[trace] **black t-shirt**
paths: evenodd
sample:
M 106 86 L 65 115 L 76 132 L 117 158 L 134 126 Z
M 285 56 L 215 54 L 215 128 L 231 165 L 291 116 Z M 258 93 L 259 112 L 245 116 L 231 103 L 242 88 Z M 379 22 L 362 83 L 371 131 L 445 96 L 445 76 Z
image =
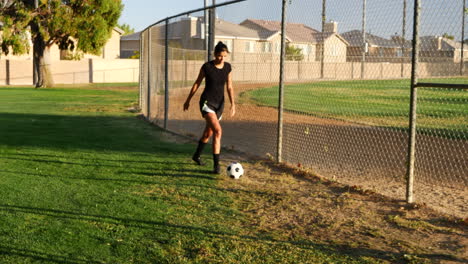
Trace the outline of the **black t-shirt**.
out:
M 210 61 L 205 63 L 202 67 L 202 69 L 205 75 L 205 81 L 206 85 L 199 102 L 207 103 L 208 106 L 218 109 L 224 102 L 224 88 L 226 84 L 228 76 L 231 71 L 231 66 L 228 62 L 224 62 L 224 67 L 221 69 L 216 68 L 214 61 Z

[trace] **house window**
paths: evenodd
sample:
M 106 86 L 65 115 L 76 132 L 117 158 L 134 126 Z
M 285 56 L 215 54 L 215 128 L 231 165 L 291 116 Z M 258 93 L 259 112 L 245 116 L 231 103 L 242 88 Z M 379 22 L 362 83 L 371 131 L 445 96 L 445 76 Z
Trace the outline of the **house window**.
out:
M 254 48 L 255 42 L 251 41 L 247 41 L 245 44 L 245 52 L 249 52 L 250 53 L 254 52 Z
M 281 51 L 281 44 L 279 43 L 275 43 L 275 53 L 280 53 Z
M 399 57 L 403 57 L 403 53 L 401 49 L 397 49 L 396 52 L 396 56 Z
M 272 43 L 268 42 L 264 42 L 263 45 L 263 52 L 268 53 L 270 53 L 272 50 Z
M 339 52 L 338 51 L 338 47 L 334 45 L 332 46 L 331 47 L 331 56 L 333 56 L 337 57 Z

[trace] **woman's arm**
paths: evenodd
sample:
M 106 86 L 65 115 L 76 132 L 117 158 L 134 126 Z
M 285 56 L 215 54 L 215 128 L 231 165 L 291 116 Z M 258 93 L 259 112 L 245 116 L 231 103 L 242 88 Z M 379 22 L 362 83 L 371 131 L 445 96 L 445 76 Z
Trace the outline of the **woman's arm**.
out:
M 198 76 L 190 91 L 190 92 L 183 106 L 184 111 L 188 110 L 188 109 L 190 105 L 190 101 L 191 99 L 198 89 L 205 76 L 203 69 L 200 69 L 199 75 Z
M 230 112 L 231 110 L 231 117 L 235 115 L 236 110 L 235 108 L 234 93 L 232 81 L 232 73 L 231 71 L 228 75 L 227 80 L 227 89 L 228 95 L 231 105 Z

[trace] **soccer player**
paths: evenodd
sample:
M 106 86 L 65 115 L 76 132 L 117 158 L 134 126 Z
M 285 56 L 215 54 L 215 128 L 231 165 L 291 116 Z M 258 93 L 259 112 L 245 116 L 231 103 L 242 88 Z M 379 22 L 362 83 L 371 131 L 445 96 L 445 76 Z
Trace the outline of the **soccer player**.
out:
M 218 174 L 220 173 L 219 159 L 221 146 L 222 129 L 219 121 L 221 120 L 224 108 L 224 89 L 226 86 L 230 104 L 230 112 L 231 118 L 235 113 L 235 106 L 232 81 L 231 65 L 225 61 L 229 51 L 226 45 L 222 42 L 218 42 L 214 51 L 214 60 L 205 63 L 201 68 L 198 77 L 192 87 L 183 107 L 185 112 L 189 108 L 191 99 L 198 89 L 203 79 L 205 78 L 205 88 L 200 98 L 199 105 L 202 117 L 206 120 L 206 125 L 203 134 L 198 143 L 198 146 L 192 158 L 198 165 L 203 165 L 200 155 L 211 137 L 213 136 L 212 147 L 213 145 L 213 160 L 214 164 L 213 173 Z

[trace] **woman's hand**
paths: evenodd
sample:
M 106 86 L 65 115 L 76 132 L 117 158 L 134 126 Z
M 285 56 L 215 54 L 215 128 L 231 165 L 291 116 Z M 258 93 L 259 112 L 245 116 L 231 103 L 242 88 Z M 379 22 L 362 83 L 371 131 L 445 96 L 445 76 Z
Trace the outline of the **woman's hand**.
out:
M 232 104 L 230 108 L 230 116 L 233 117 L 234 116 L 236 112 L 236 108 L 234 104 Z

